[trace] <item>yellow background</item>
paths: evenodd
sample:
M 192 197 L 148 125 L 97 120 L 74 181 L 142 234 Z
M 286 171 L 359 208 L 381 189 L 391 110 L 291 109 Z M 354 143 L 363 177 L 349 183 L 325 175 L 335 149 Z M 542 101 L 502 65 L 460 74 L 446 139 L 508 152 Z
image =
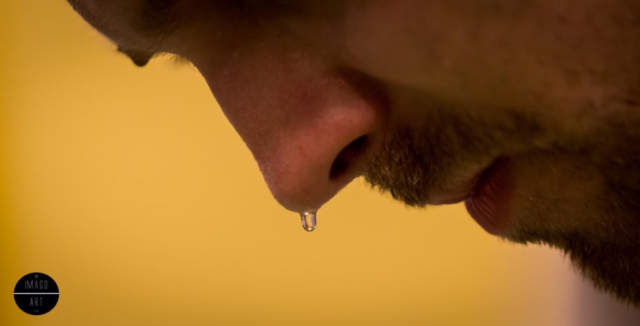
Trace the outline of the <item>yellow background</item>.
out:
M 153 60 L 147 68 L 137 68 L 71 10 L 65 1 L 0 0 L 0 325 L 571 325 L 576 310 L 573 273 L 560 254 L 545 248 L 510 245 L 488 235 L 469 218 L 462 205 L 413 211 L 370 190 L 361 180 L 355 181 L 319 212 L 318 229 L 311 234 L 302 230 L 298 216 L 280 208 L 270 195 L 248 150 L 223 116 L 204 81 L 194 69 L 161 58 Z M 57 308 L 44 316 L 32 316 L 22 313 L 14 303 L 12 293 L 18 279 L 29 272 L 45 272 L 57 281 L 61 293 Z

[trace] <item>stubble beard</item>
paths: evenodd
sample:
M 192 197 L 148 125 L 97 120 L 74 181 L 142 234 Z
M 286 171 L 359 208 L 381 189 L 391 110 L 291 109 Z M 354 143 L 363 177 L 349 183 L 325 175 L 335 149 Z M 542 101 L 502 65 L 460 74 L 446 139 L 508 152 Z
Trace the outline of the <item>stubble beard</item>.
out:
M 634 115 L 613 117 L 607 121 L 602 121 L 598 130 L 587 137 L 574 139 L 547 128 L 536 118 L 512 111 L 499 119 L 485 119 L 450 113 L 443 110 L 426 118 L 422 128 L 396 127 L 386 133 L 377 152 L 366 167 L 365 179 L 374 188 L 410 206 L 424 208 L 434 194 L 442 191 L 459 177 L 459 172 L 483 162 L 489 162 L 500 156 L 515 157 L 522 161 L 524 166 L 538 167 L 540 173 L 533 176 L 530 184 L 521 184 L 522 193 L 537 200 L 528 202 L 521 200 L 512 218 L 515 222 L 505 239 L 520 244 L 544 244 L 564 251 L 577 268 L 600 289 L 612 293 L 620 299 L 640 307 L 640 119 Z M 556 166 L 565 182 L 546 176 L 557 188 L 558 192 L 550 193 L 544 182 L 536 184 L 536 178 L 545 179 L 549 165 L 560 161 Z M 578 186 L 584 183 L 591 186 L 586 189 L 572 189 L 579 195 L 564 197 L 563 186 Z

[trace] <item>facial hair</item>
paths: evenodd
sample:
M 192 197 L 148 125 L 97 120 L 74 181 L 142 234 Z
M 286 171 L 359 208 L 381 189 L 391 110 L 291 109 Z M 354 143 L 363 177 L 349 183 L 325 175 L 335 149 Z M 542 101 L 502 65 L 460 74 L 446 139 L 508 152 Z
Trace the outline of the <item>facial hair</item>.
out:
M 504 239 L 523 244 L 545 244 L 559 249 L 566 253 L 576 267 L 600 289 L 614 294 L 620 299 L 640 307 L 640 144 L 640 120 L 629 115 L 617 116 L 602 122 L 591 134 L 576 138 L 565 135 L 532 116 L 515 111 L 506 110 L 502 116 L 481 117 L 461 114 L 455 111 L 439 110 L 424 118 L 424 123 L 398 124 L 383 135 L 375 153 L 366 166 L 365 180 L 375 188 L 410 206 L 424 208 L 434 194 L 447 190 L 449 185 L 469 176 L 463 172 L 501 157 L 517 157 L 524 167 L 537 167 L 539 171 L 531 175 L 530 183 L 524 184 L 522 192 L 537 200 L 529 202 L 522 201 L 513 217 L 515 223 Z M 575 196 L 563 194 L 563 184 L 578 190 Z M 556 191 L 550 193 L 547 179 Z M 557 170 L 558 177 L 551 176 L 551 170 Z M 581 190 L 580 184 L 590 185 Z

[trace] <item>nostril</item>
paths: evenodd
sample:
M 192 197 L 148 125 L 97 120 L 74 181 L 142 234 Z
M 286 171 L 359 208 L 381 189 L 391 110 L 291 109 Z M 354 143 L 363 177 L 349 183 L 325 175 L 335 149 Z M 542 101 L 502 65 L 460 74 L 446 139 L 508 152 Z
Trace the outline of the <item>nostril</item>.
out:
M 367 136 L 361 136 L 353 141 L 348 145 L 338 154 L 331 167 L 329 177 L 332 181 L 342 175 L 350 169 L 350 167 L 354 166 L 365 151 L 369 141 Z

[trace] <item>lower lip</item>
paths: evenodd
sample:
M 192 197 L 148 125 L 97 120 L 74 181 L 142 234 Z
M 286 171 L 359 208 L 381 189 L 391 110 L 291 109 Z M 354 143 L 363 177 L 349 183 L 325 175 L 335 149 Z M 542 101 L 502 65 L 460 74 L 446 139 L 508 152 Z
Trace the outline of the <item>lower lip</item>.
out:
M 465 205 L 468 212 L 484 230 L 493 235 L 504 235 L 510 227 L 510 204 L 513 187 L 508 161 L 507 159 L 499 159 L 483 173 L 475 187 L 465 200 Z

